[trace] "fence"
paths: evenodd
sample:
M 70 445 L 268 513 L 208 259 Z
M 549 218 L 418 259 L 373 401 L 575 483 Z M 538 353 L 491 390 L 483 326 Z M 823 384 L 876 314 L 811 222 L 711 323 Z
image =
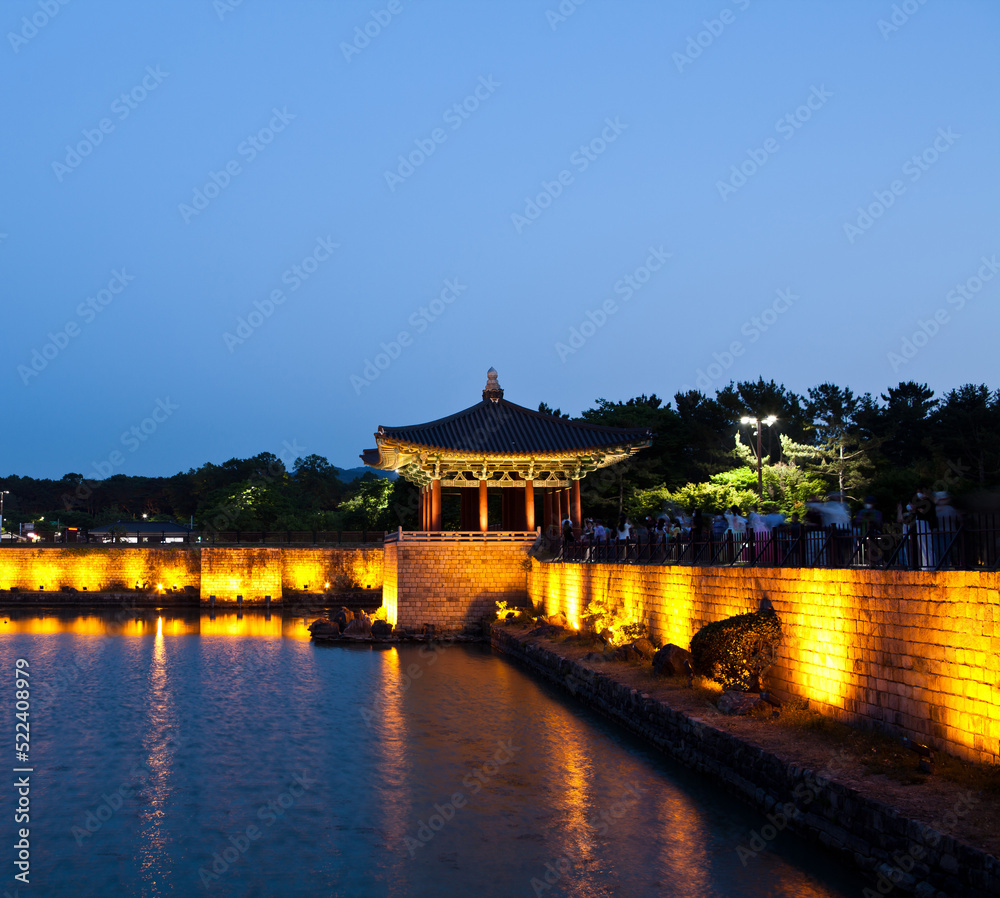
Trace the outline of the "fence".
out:
M 671 564 L 760 567 L 823 567 L 928 570 L 997 570 L 1000 565 L 1000 514 L 968 515 L 964 520 L 944 519 L 934 528 L 924 521 L 909 525 L 889 525 L 876 532 L 863 533 L 861 528 L 817 527 L 806 525 L 784 525 L 770 532 L 708 534 L 701 540 L 688 536 L 672 540 L 655 531 L 640 531 L 630 541 L 596 545 L 580 541 L 565 544 L 549 543 L 553 561 L 607 563 Z
M 92 533 L 85 530 L 73 531 L 63 530 L 57 540 L 52 533 L 34 541 L 4 541 L 3 548 L 74 544 L 129 546 L 172 545 L 211 546 L 242 545 L 273 546 L 314 546 L 382 544 L 387 532 L 379 530 L 345 531 L 200 531 L 185 532 L 168 530 L 152 532 L 148 530 L 132 531 L 121 529 L 112 534 L 106 532 Z

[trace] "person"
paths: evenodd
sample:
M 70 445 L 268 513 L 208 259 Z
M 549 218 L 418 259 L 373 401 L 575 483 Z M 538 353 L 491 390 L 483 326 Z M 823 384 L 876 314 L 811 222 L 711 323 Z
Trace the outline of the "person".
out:
M 632 524 L 624 514 L 619 519 L 616 535 L 618 544 L 621 548 L 619 550 L 619 558 L 626 561 L 628 557 L 628 545 L 632 537 Z
M 564 552 L 567 547 L 575 545 L 576 541 L 573 531 L 571 518 L 567 517 L 562 521 L 562 540 Z
M 915 531 L 921 569 L 926 570 L 933 570 L 935 563 L 932 540 L 932 532 L 936 527 L 935 505 L 930 496 L 930 491 L 924 487 L 920 487 L 911 501 L 914 519 L 913 523 Z
M 742 553 L 746 537 L 746 518 L 741 516 L 736 506 L 732 506 L 725 515 L 727 527 L 724 539 L 733 543 L 729 548 L 730 560 L 737 560 L 737 552 Z
M 704 521 L 701 509 L 699 508 L 694 511 L 692 515 L 690 532 L 692 541 L 697 548 L 704 540 Z
M 935 554 L 943 563 L 947 561 L 953 567 L 957 567 L 956 560 L 959 556 L 960 550 L 957 543 L 956 534 L 960 527 L 961 519 L 958 510 L 953 506 L 951 498 L 947 491 L 938 491 L 933 494 L 934 498 L 937 527 L 934 537 Z
M 763 515 L 755 511 L 748 516 L 747 526 L 753 533 L 753 544 L 754 552 L 758 560 L 764 564 L 772 563 L 773 554 L 770 542 L 770 530 Z
M 863 507 L 855 514 L 854 522 L 860 529 L 860 535 L 864 537 L 881 535 L 883 519 L 881 512 L 875 508 L 875 500 L 873 496 L 866 496 Z
M 867 563 L 880 558 L 880 553 L 884 551 L 875 541 L 882 532 L 882 514 L 875 506 L 874 496 L 866 496 L 863 507 L 859 509 L 854 518 L 854 523 L 863 545 L 863 550 Z

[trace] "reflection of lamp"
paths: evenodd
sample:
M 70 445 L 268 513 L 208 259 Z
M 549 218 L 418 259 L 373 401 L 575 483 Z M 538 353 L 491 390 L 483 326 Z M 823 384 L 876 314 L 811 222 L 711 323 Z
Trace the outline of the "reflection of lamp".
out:
M 757 430 L 757 445 L 756 449 L 757 461 L 758 485 L 758 493 L 757 512 L 761 512 L 762 494 L 762 458 L 761 435 L 761 425 L 772 426 L 777 420 L 776 416 L 771 415 L 763 419 L 756 417 L 745 416 L 741 418 L 741 423 L 747 425 L 752 423 L 756 424 Z

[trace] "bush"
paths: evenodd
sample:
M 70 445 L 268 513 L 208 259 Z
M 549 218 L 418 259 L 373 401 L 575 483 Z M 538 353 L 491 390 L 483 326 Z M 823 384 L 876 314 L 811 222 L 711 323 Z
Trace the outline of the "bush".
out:
M 774 653 L 782 638 L 780 621 L 773 610 L 768 609 L 736 616 L 712 623 L 700 629 L 693 637 L 690 648 L 693 658 L 693 666 L 696 673 L 719 683 L 725 688 L 748 692 L 762 692 L 764 678 L 774 659 Z

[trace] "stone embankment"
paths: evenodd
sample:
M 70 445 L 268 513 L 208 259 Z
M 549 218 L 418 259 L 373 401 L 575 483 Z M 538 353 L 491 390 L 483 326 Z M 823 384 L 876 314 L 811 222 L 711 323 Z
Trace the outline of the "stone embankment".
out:
M 760 811 L 766 818 L 745 844 L 733 847 L 747 865 L 785 828 L 841 854 L 871 876 L 865 898 L 896 892 L 931 898 L 986 898 L 1000 894 L 1000 861 L 948 835 L 949 818 L 969 813 L 967 807 L 954 807 L 943 816 L 940 828 L 930 827 L 836 780 L 837 758 L 818 770 L 801 767 L 716 727 L 705 720 L 676 710 L 644 693 L 560 654 L 523 633 L 519 634 L 495 623 L 490 637 L 493 647 L 554 683 L 687 766 L 720 781 Z

